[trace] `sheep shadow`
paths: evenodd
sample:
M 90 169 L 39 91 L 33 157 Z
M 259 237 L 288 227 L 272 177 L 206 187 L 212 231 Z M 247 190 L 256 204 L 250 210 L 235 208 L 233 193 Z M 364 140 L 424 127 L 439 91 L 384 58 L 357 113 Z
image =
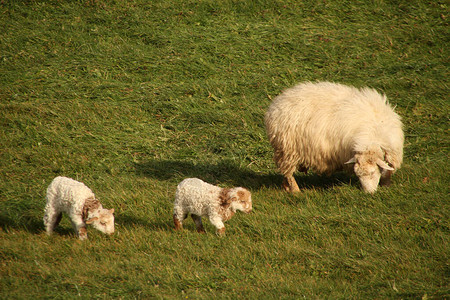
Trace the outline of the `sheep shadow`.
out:
M 300 189 L 303 189 L 307 190 L 311 189 L 322 190 L 327 190 L 339 186 L 345 185 L 356 186 L 358 185 L 358 181 L 356 177 L 347 173 L 343 172 L 337 172 L 330 176 L 321 174 L 317 174 L 309 172 L 308 174 L 300 175 L 296 174 L 295 178 Z
M 277 187 L 282 189 L 283 176 L 274 170 L 268 173 L 259 173 L 249 169 L 240 166 L 230 160 L 225 160 L 221 161 L 216 164 L 208 163 L 196 163 L 188 161 L 174 160 L 149 160 L 144 162 L 135 163 L 136 173 L 139 175 L 160 180 L 169 180 L 180 181 L 185 178 L 196 177 L 212 184 L 227 184 L 233 186 L 240 186 L 252 189 L 268 188 Z M 296 174 L 296 180 L 300 189 L 321 189 L 325 190 L 337 186 L 348 184 L 353 186 L 358 181 L 354 177 L 344 172 L 339 172 L 330 176 L 311 173 L 303 175 Z
M 160 180 L 171 180 L 180 181 L 186 178 L 192 177 L 196 177 L 212 184 L 227 184 L 233 186 L 240 186 L 252 189 L 257 189 L 263 186 L 270 186 L 278 180 L 281 183 L 279 176 L 275 174 L 261 174 L 240 166 L 229 160 L 224 160 L 216 164 L 210 163 L 196 163 L 188 161 L 174 160 L 151 160 L 135 164 L 136 171 L 139 175 Z

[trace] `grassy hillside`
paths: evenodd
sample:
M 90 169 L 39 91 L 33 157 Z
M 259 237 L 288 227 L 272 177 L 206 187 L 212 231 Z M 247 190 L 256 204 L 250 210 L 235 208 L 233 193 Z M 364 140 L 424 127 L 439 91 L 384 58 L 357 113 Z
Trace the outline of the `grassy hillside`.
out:
M 448 96 L 449 44 L 448 3 L 444 1 L 274 1 L 200 1 L 0 0 L 0 224 L 0 299 L 21 298 L 216 298 L 421 298 L 426 299 L 450 297 L 449 278 L 449 101 Z M 295 196 L 285 193 L 281 187 L 282 178 L 276 171 L 262 119 L 271 100 L 284 89 L 303 81 L 329 80 L 358 86 L 370 86 L 385 93 L 403 119 L 406 137 L 404 166 L 394 176 L 391 188 L 381 188 L 374 196 L 361 192 L 356 177 L 343 174 L 327 176 L 298 174 L 297 180 L 303 191 Z M 222 187 L 245 186 L 253 192 L 254 213 L 247 215 L 237 213 L 227 224 L 227 236 L 219 238 L 206 220 L 207 235 L 196 234 L 192 220 L 187 220 L 183 232 L 173 231 L 172 204 L 177 184 L 186 177 L 197 177 Z M 107 208 L 116 208 L 116 234 L 108 237 L 88 227 L 89 241 L 77 241 L 66 216 L 53 237 L 46 236 L 42 222 L 46 186 L 59 174 L 87 183 Z

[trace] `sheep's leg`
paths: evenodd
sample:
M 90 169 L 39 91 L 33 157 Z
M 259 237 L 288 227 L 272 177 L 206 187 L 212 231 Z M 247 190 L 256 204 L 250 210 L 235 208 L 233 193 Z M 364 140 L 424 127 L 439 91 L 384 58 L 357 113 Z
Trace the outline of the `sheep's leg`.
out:
M 54 228 L 59 225 L 60 222 L 62 218 L 62 212 L 58 214 L 57 217 L 57 218 L 54 224 Z
M 72 222 L 73 227 L 80 240 L 84 240 L 88 238 L 87 235 L 86 225 L 81 216 L 75 215 L 77 216 L 72 216 L 71 220 Z
M 222 228 L 217 230 L 216 233 L 217 235 L 221 236 L 225 235 L 225 227 Z
M 294 177 L 292 173 L 291 175 L 285 175 L 285 177 L 283 182 L 283 186 L 286 191 L 293 193 L 299 192 L 300 190 Z
M 215 226 L 216 228 L 216 234 L 221 236 L 225 234 L 225 228 L 224 224 L 221 219 L 220 216 L 214 215 L 210 215 L 209 219 L 210 219 L 211 224 Z
M 292 193 L 299 192 L 300 190 L 297 184 L 293 175 L 296 172 L 299 161 L 298 158 L 291 156 L 285 154 L 284 151 L 276 150 L 274 154 L 274 160 L 277 166 L 280 171 L 284 176 L 283 186 L 285 190 Z M 307 172 L 307 168 L 300 166 L 300 171 Z
M 391 176 L 393 172 L 389 170 L 382 170 L 380 181 L 380 186 L 390 186 L 391 182 Z
M 181 213 L 174 213 L 173 215 L 173 219 L 175 227 L 175 230 L 181 230 L 183 228 L 182 224 L 183 220 L 187 217 L 187 214 Z
M 296 181 L 293 175 L 293 173 L 288 173 L 288 175 L 285 175 L 285 177 L 283 183 L 283 187 L 284 187 L 286 191 L 293 193 L 299 192 L 300 190 Z M 308 168 L 301 165 L 298 167 L 298 171 L 303 172 L 306 174 L 307 174 L 308 170 Z
M 44 224 L 46 228 L 46 231 L 48 235 L 51 235 L 54 229 L 59 223 L 61 220 L 62 216 L 62 212 L 59 212 L 59 213 L 53 210 L 48 210 L 45 212 L 44 219 Z
M 197 232 L 201 233 L 205 233 L 205 230 L 202 223 L 201 217 L 193 214 L 191 216 L 194 221 L 194 222 L 196 226 Z

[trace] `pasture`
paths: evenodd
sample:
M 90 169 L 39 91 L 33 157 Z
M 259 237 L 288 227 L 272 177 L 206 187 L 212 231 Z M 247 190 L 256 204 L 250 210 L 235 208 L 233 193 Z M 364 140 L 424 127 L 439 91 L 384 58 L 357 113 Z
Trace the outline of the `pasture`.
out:
M 448 5 L 446 1 L 401 0 L 323 1 L 263 0 L 253 1 L 33 0 L 0 0 L 0 193 L 0 299 L 61 299 L 234 298 L 263 299 L 364 299 L 409 298 L 436 299 L 450 297 L 449 234 L 449 42 Z M 292 196 L 281 188 L 282 179 L 275 167 L 262 118 L 272 98 L 298 82 L 327 80 L 358 86 L 369 86 L 385 93 L 403 120 L 406 136 L 403 167 L 393 176 L 393 185 L 372 195 L 362 193 L 357 178 L 341 172 L 328 177 L 312 173 L 295 175 L 302 191 Z M 186 220 L 184 231 L 174 232 L 172 219 L 173 201 L 177 184 L 186 177 L 197 177 L 222 187 L 243 186 L 252 191 L 253 213 L 246 215 L 238 212 L 226 225 L 226 237 L 215 236 L 213 227 L 205 220 L 206 234 L 197 234 L 192 220 Z M 89 241 L 78 241 L 66 215 L 52 237 L 46 236 L 42 222 L 46 188 L 55 176 L 73 177 L 89 186 L 106 208 L 115 208 L 116 233 L 108 237 L 88 226 Z

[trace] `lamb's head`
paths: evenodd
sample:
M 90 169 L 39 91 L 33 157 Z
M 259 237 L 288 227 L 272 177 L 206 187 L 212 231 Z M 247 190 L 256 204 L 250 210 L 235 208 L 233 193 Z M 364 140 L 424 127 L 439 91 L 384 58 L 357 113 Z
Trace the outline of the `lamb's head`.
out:
M 374 193 L 377 189 L 382 173 L 388 171 L 393 171 L 394 169 L 387 164 L 383 159 L 382 151 L 367 150 L 367 151 L 358 152 L 345 164 L 354 164 L 354 172 L 358 177 L 362 187 L 363 191 L 370 193 Z
M 233 211 L 239 210 L 245 213 L 250 213 L 252 210 L 252 204 L 251 193 L 247 189 L 240 187 L 236 188 L 234 188 L 229 191 L 229 196 L 231 200 L 231 204 L 230 206 Z
M 108 209 L 100 208 L 95 210 L 89 214 L 89 218 L 86 220 L 86 224 L 90 224 L 91 225 L 98 230 L 102 232 L 107 234 L 111 234 L 114 233 L 114 209 Z

